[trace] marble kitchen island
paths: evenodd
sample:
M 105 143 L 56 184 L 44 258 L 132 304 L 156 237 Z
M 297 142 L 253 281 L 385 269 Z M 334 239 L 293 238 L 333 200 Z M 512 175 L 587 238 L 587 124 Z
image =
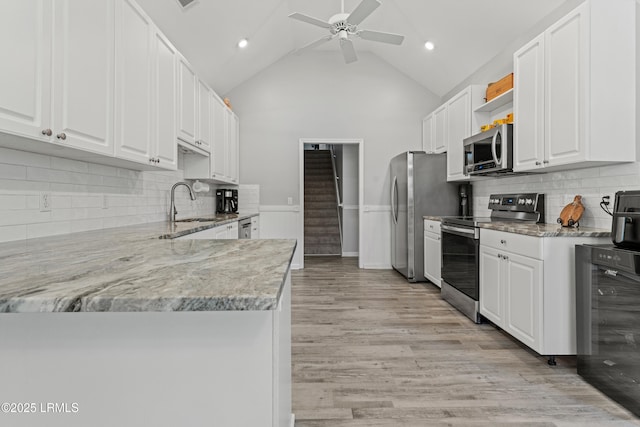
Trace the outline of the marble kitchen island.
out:
M 157 223 L 0 244 L 0 372 L 2 377 L 0 425 L 95 426 L 292 426 L 291 402 L 290 263 L 297 243 L 293 240 L 170 240 L 157 237 L 175 237 L 208 227 L 202 223 Z

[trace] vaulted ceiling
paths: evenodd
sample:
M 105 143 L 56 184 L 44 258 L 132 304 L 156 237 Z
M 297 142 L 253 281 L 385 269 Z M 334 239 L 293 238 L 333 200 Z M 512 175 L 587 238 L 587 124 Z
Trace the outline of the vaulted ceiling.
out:
M 378 56 L 437 95 L 442 96 L 501 51 L 512 41 L 562 4 L 566 0 L 381 0 L 382 5 L 360 24 L 359 28 L 402 34 L 406 38 L 400 47 L 354 38 L 356 52 L 368 51 Z M 280 59 L 308 43 L 328 34 L 328 30 L 287 18 L 290 13 L 299 12 L 325 21 L 341 11 L 341 0 L 197 0 L 186 8 L 182 8 L 177 0 L 137 0 L 140 5 L 208 83 L 222 95 Z M 335 52 L 335 67 L 350 67 L 343 61 L 338 41 L 334 39 L 317 48 Z M 351 12 L 361 0 L 344 0 L 345 13 Z M 250 44 L 244 49 L 237 48 L 237 42 L 242 38 L 247 38 Z M 423 45 L 428 39 L 437 45 L 433 51 L 427 51 Z

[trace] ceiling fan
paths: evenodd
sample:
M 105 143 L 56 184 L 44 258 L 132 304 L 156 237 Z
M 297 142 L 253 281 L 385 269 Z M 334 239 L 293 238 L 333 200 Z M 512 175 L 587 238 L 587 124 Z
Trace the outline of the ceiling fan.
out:
M 359 29 L 358 25 L 372 13 L 376 9 L 382 4 L 379 0 L 362 0 L 360 4 L 349 14 L 344 12 L 344 0 L 342 0 L 342 6 L 341 13 L 334 15 L 326 22 L 316 18 L 300 13 L 292 13 L 288 17 L 304 22 L 324 28 L 329 29 L 330 34 L 306 45 L 295 51 L 298 54 L 323 44 L 337 37 L 339 38 L 341 50 L 346 63 L 352 63 L 358 59 L 353 43 L 349 36 L 357 36 L 363 39 L 373 41 L 397 45 L 400 45 L 404 41 L 404 36 L 390 33 Z

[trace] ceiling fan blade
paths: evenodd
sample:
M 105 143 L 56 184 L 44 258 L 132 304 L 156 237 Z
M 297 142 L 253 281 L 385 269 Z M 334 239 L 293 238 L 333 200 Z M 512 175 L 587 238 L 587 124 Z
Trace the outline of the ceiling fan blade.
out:
M 305 51 L 310 50 L 329 41 L 335 37 L 334 35 L 330 35 L 321 38 L 306 45 L 292 52 L 296 55 L 303 53 Z
M 304 22 L 324 28 L 331 28 L 331 25 L 329 23 L 313 17 L 299 13 L 293 13 L 289 15 L 287 15 L 291 18 Z
M 341 49 L 344 59 L 347 64 L 357 61 L 358 59 L 355 49 L 351 40 L 344 38 L 340 38 L 340 45 Z
M 359 30 L 356 34 L 363 39 L 373 41 L 386 43 L 390 44 L 399 45 L 403 42 L 405 36 L 390 33 L 382 32 L 367 30 Z
M 353 25 L 357 25 L 363 21 L 366 18 L 376 9 L 381 5 L 381 2 L 377 0 L 363 0 L 351 13 L 346 19 L 347 22 Z

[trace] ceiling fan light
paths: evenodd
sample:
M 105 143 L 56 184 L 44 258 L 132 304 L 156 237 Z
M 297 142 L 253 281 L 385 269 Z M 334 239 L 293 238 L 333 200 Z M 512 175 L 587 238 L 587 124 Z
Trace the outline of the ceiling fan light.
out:
M 430 51 L 433 50 L 434 50 L 435 46 L 433 42 L 429 41 L 428 40 L 425 44 L 425 48 Z
M 241 39 L 237 44 L 239 48 L 243 48 L 247 47 L 248 43 L 248 40 L 245 38 Z

